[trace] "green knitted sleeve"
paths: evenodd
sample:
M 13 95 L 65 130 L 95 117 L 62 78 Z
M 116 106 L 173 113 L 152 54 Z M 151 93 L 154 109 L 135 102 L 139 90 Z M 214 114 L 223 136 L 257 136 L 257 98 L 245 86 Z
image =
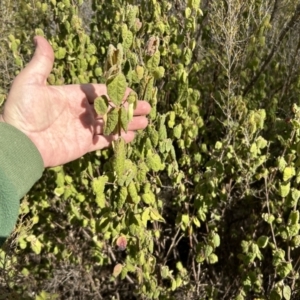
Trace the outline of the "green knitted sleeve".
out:
M 36 147 L 26 135 L 14 127 L 5 123 L 0 123 L 0 247 L 13 230 L 18 217 L 20 200 L 30 189 L 33 185 L 42 175 L 44 168 L 42 157 Z

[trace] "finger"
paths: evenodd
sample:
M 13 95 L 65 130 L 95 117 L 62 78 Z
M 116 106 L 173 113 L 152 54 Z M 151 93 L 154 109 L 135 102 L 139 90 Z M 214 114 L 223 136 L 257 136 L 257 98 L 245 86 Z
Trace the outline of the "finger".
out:
M 36 47 L 34 54 L 31 60 L 27 65 L 16 78 L 16 81 L 29 84 L 36 84 L 45 85 L 48 77 L 52 70 L 54 61 L 54 54 L 53 50 L 51 46 L 46 39 L 40 36 L 36 36 L 34 39 Z
M 118 136 L 116 135 L 105 136 L 101 135 L 95 135 L 93 139 L 93 143 L 90 148 L 90 152 L 103 149 L 109 147 L 112 143 L 113 141 L 118 139 Z M 121 135 L 121 137 L 123 137 L 126 143 L 132 142 L 135 136 L 135 132 L 133 131 L 128 131 L 127 133 L 123 132 Z
M 141 130 L 146 128 L 148 124 L 148 119 L 144 116 L 135 116 L 132 121 L 129 123 L 128 127 L 128 131 L 134 131 Z
M 149 103 L 145 101 L 141 100 L 140 99 L 137 103 L 137 106 L 135 110 L 134 109 L 134 114 L 135 116 L 142 115 L 146 115 L 150 113 L 151 111 L 151 107 Z M 127 108 L 128 107 L 128 103 L 126 103 L 123 105 Z
M 137 116 L 133 118 L 133 119 L 128 125 L 127 131 L 134 131 L 141 130 L 146 128 L 148 124 L 148 120 L 146 117 L 142 116 Z M 102 134 L 103 134 L 104 127 L 104 123 L 103 119 L 98 119 L 100 120 L 96 120 L 94 128 L 94 133 L 99 135 Z
M 99 96 L 106 95 L 107 97 L 107 90 L 106 85 L 102 84 L 84 84 L 80 85 L 68 85 L 64 87 L 69 90 L 69 94 L 78 95 L 79 95 L 83 92 L 86 98 L 91 105 L 93 105 L 95 99 Z M 134 112 L 134 115 L 146 115 L 150 113 L 151 109 L 151 107 L 148 102 L 140 100 L 139 102 L 138 100 L 137 106 Z M 127 88 L 125 93 L 124 100 L 125 101 L 129 94 L 132 90 L 129 88 Z M 128 107 L 128 103 L 126 101 L 125 103 L 125 107 Z
M 145 101 L 139 100 L 141 101 L 138 101 L 136 109 L 135 108 L 133 116 L 139 116 L 148 115 L 151 111 L 151 107 L 149 103 Z M 102 118 L 102 116 L 97 114 L 92 104 L 91 107 L 94 113 L 95 118 Z M 124 104 L 125 108 L 128 108 L 128 103 L 126 103 Z M 111 108 L 109 108 L 108 111 L 109 112 Z
M 80 84 L 82 85 L 78 85 L 78 88 L 85 93 L 87 99 L 90 104 L 93 104 L 95 99 L 100 96 L 106 95 L 109 99 L 107 92 L 107 88 L 105 84 Z M 132 90 L 133 89 L 128 88 L 127 88 L 124 95 L 123 100 L 124 103 Z
M 103 119 L 99 119 L 95 121 L 94 130 L 94 134 L 97 135 L 103 134 L 104 130 L 104 121 Z

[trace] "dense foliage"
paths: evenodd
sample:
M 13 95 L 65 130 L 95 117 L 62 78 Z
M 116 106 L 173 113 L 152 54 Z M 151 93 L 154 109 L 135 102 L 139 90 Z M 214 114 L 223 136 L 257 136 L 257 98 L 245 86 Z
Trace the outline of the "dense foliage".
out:
M 222 0 L 218 1 L 182 0 L 90 0 L 48 0 L 16 3 L 4 0 L 0 12 L 8 11 L 14 24 L 0 30 L 6 38 L 0 39 L 0 48 L 10 47 L 0 64 L 9 66 L 0 78 L 3 98 L 12 78 L 29 60 L 33 52 L 32 38 L 34 34 L 45 35 L 55 50 L 55 65 L 48 82 L 53 85 L 94 82 L 107 83 L 110 100 L 117 106 L 106 114 L 109 104 L 106 98 L 97 98 L 95 108 L 106 121 L 106 134 L 127 128 L 137 98 L 148 100 L 152 107 L 148 128 L 137 135 L 134 143 L 126 146 L 120 138 L 111 149 L 89 154 L 74 162 L 48 170 L 21 203 L 20 220 L 13 235 L 0 253 L 2 299 L 117 299 L 298 299 L 300 295 L 299 273 L 300 261 L 299 257 L 300 137 L 300 104 L 298 98 L 300 90 L 300 6 L 296 0 Z M 137 92 L 130 95 L 128 111 L 122 106 L 122 99 L 127 85 Z

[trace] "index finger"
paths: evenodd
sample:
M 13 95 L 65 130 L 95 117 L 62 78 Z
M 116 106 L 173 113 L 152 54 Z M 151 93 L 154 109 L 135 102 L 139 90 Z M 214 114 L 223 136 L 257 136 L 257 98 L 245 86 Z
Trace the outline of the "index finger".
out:
M 105 84 L 83 84 L 79 85 L 80 89 L 84 92 L 89 103 L 93 105 L 94 101 L 97 97 L 105 95 L 106 96 L 109 98 L 107 92 L 107 88 Z M 123 102 L 126 101 L 127 98 L 132 90 L 132 89 L 127 87 L 123 98 Z
M 83 84 L 79 86 L 81 87 L 80 88 L 85 94 L 87 99 L 90 104 L 93 104 L 95 99 L 100 96 L 106 95 L 108 98 L 107 93 L 107 89 L 105 84 Z M 151 107 L 149 103 L 145 101 L 139 100 L 137 104 L 137 106 L 134 112 L 135 117 L 136 116 L 141 115 L 146 115 L 150 113 L 151 109 Z M 126 100 L 131 91 L 133 91 L 131 88 L 127 88 L 125 93 L 124 96 L 123 100 L 125 103 L 125 107 L 128 107 L 128 104 L 126 102 Z

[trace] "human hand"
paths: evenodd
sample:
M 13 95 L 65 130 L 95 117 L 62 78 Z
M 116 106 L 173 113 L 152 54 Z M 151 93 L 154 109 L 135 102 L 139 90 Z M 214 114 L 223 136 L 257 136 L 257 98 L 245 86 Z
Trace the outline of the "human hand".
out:
M 13 125 L 28 136 L 38 149 L 43 159 L 45 167 L 51 167 L 67 163 L 80 157 L 88 152 L 102 149 L 109 146 L 116 136 L 103 136 L 104 121 L 96 113 L 93 107 L 93 102 L 96 97 L 106 94 L 106 86 L 102 84 L 91 84 L 73 85 L 53 86 L 47 85 L 47 79 L 53 67 L 54 59 L 54 52 L 49 43 L 42 37 L 35 37 L 36 49 L 33 57 L 29 64 L 19 74 L 14 81 L 5 104 L 4 111 L 0 117 L 0 121 Z M 136 130 L 144 129 L 148 123 L 146 116 L 152 108 L 146 101 L 138 101 L 134 116 L 128 127 L 128 133 L 123 132 L 122 136 L 126 142 L 132 141 Z M 130 91 L 128 87 L 124 101 Z

